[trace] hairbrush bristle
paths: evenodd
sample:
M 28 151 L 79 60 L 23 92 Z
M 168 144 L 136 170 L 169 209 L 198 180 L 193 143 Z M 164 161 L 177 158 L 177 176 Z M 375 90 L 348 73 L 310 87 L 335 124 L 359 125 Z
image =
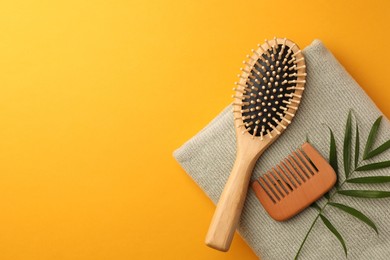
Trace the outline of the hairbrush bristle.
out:
M 300 102 L 304 88 L 306 74 L 305 70 L 306 68 L 303 54 L 295 44 L 289 40 L 274 37 L 272 41 L 266 39 L 264 44 L 258 46 L 257 50 L 252 49 L 252 55 L 247 55 L 248 60 L 242 62 L 246 66 L 240 69 L 242 73 L 238 75 L 240 81 L 235 83 L 237 85 L 236 92 L 233 96 L 235 100 L 234 105 L 239 107 L 234 109 L 234 113 L 241 113 L 242 117 L 236 117 L 237 120 L 242 120 L 242 123 L 237 126 L 246 128 L 241 131 L 244 135 L 247 132 L 255 137 L 260 137 L 261 141 L 267 135 L 270 139 L 282 132 L 291 121 L 294 116 Z

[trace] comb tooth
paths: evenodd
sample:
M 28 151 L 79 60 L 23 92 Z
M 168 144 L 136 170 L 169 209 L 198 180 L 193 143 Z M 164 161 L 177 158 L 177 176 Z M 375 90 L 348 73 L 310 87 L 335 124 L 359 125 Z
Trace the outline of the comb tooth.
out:
M 285 48 L 286 40 L 288 39 L 284 38 L 282 46 L 278 56 L 279 61 L 280 60 Z
M 293 97 L 302 98 L 302 96 L 294 93 L 291 93 L 291 94 Z
M 255 136 L 256 136 L 258 128 L 257 124 L 254 129 L 253 135 L 252 138 L 253 140 Z
M 300 186 L 302 184 L 302 180 L 304 182 L 307 180 L 301 174 L 297 168 L 294 161 L 291 158 L 291 154 L 286 160 L 286 164 L 288 167 L 290 171 Z
M 301 184 L 299 180 L 297 178 L 289 168 L 291 168 L 292 167 L 288 166 L 288 162 L 286 159 L 281 163 L 282 167 L 282 168 L 280 168 L 285 175 L 290 181 L 295 188 L 296 188 Z M 283 168 L 283 170 L 281 169 Z
M 318 172 L 318 169 L 312 159 L 303 149 L 304 148 L 300 148 L 300 151 L 305 159 L 307 160 L 309 167 L 311 167 L 311 168 L 315 174 L 316 173 Z
M 299 62 L 304 60 L 303 56 L 302 58 L 299 59 L 294 61 L 294 64 L 300 63 Z
M 246 61 L 243 61 L 243 64 L 247 65 L 250 69 L 251 67 L 253 66 Z
M 285 106 L 294 110 L 297 110 L 299 108 L 291 105 L 287 105 Z
M 269 130 L 268 128 L 266 131 L 270 138 L 272 139 L 273 137 L 270 131 Z
M 281 133 L 274 125 L 269 122 L 267 123 L 277 134 L 281 134 Z
M 268 40 L 266 38 L 265 41 L 268 47 L 267 52 L 269 52 L 269 49 L 272 49 L 271 45 L 270 45 Z
M 305 166 L 309 171 L 312 175 L 314 175 L 316 171 L 309 161 L 307 159 L 300 149 L 298 149 L 297 152 L 297 154 Z
M 290 64 L 294 62 L 294 64 L 295 64 L 294 60 L 295 62 L 295 58 L 291 58 L 288 62 L 288 64 Z
M 281 180 L 281 178 L 275 169 L 276 168 L 272 168 L 272 172 L 270 172 L 276 181 L 282 189 L 283 190 L 285 195 L 287 196 L 289 193 L 288 189 L 285 187 L 283 183 L 284 181 L 283 179 Z M 283 180 L 283 182 L 282 181 Z
M 297 70 L 297 66 L 295 65 L 291 66 L 288 70 L 290 71 L 295 70 Z
M 268 56 L 269 56 L 268 53 L 268 51 L 267 51 L 263 48 L 261 44 L 258 44 L 258 46 L 261 50 L 262 52 Z
M 291 98 L 290 97 L 289 102 L 297 104 L 300 104 L 300 100 L 295 99 Z
M 276 198 L 273 197 L 273 195 L 271 195 L 271 193 L 268 188 L 262 177 L 258 177 L 260 178 L 257 180 L 256 180 L 268 196 L 272 201 L 274 203 L 276 203 Z
M 267 187 L 271 192 L 278 202 L 279 200 L 280 202 L 280 198 L 275 191 L 273 187 L 274 186 L 270 184 L 268 179 L 263 176 L 263 177 L 260 178 L 263 180 Z
M 292 151 L 292 157 L 295 161 L 298 166 L 306 176 L 308 178 L 310 178 L 312 174 L 311 175 L 310 171 L 297 153 L 295 150 L 293 153 Z
M 260 63 L 259 64 L 257 60 L 255 63 L 255 65 L 256 65 L 260 68 L 262 65 Z
M 290 84 L 297 83 L 298 84 L 302 84 L 306 83 L 306 80 L 291 80 L 287 82 Z
M 252 49 L 251 48 L 251 52 L 254 53 L 258 58 L 260 56 L 257 52 L 256 50 Z
M 234 82 L 235 85 L 238 85 L 244 87 L 244 89 L 248 87 L 246 84 L 243 84 L 239 82 Z
M 250 122 L 246 124 L 247 127 L 252 125 L 253 123 L 253 121 Z
M 301 53 L 301 50 L 298 50 L 298 51 L 292 54 L 291 56 L 294 57 L 300 53 Z
M 241 134 L 245 134 L 245 133 L 250 131 L 251 129 L 251 127 L 247 128 L 241 132 L 243 133 Z
M 279 121 L 274 117 L 272 117 L 272 120 L 276 123 L 281 127 L 284 129 L 286 129 L 286 126 L 285 126 Z
M 240 71 L 245 72 L 249 74 L 250 72 L 250 71 L 244 68 L 240 68 Z
M 281 119 L 282 120 L 286 122 L 287 124 L 291 124 L 291 121 L 282 116 Z
M 262 142 L 264 133 L 265 129 L 264 131 L 265 127 L 263 125 L 261 131 L 260 135 L 260 139 Z
M 291 116 L 292 117 L 296 116 L 295 115 L 287 111 L 284 112 L 284 113 Z
M 296 46 L 295 42 L 292 46 L 291 45 L 286 55 L 286 57 L 287 59 L 292 52 L 292 49 Z
M 263 77 L 263 76 L 260 71 L 258 71 L 254 66 L 253 71 L 257 72 L 255 73 L 261 77 Z
M 276 166 L 277 170 L 275 168 L 274 170 L 278 175 L 284 182 L 288 188 L 289 188 L 291 192 L 292 191 L 294 190 L 292 182 L 283 170 L 281 169 L 280 165 L 278 165 Z
M 249 98 L 249 96 L 245 95 L 240 96 L 234 95 L 232 95 L 232 98 L 234 98 L 242 100 L 246 98 Z
M 307 180 L 311 178 L 310 177 L 306 172 L 306 171 L 302 169 L 302 168 L 296 160 L 296 157 L 290 155 L 289 158 L 290 161 L 294 167 L 296 171 L 302 179 L 302 180 L 306 181 L 305 178 L 306 176 Z M 294 152 L 293 153 L 294 155 Z
M 246 56 L 249 60 L 253 62 L 254 61 L 256 60 L 254 59 L 249 55 L 246 55 Z
M 274 39 L 273 52 L 274 56 L 277 52 L 276 51 L 276 49 L 278 46 L 277 38 L 275 36 Z
M 238 88 L 233 88 L 233 91 L 239 92 L 245 94 L 243 93 L 247 93 L 243 90 Z
M 274 173 L 270 171 L 268 174 L 269 177 L 271 178 L 274 185 L 277 190 L 281 195 L 283 198 L 288 194 L 286 190 L 282 185 L 282 184 L 279 178 L 274 175 L 276 174 L 272 174 Z
M 275 189 L 275 192 L 278 192 L 278 196 L 279 195 L 283 198 L 285 197 L 284 193 L 283 193 L 278 185 L 277 181 L 274 178 L 270 172 L 268 172 L 268 173 L 264 175 L 272 185 Z

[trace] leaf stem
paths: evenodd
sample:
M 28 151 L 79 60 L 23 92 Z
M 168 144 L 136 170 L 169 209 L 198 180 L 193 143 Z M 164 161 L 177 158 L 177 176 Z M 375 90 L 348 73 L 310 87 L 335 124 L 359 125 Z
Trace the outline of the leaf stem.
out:
M 320 212 L 316 217 L 311 225 L 309 230 L 308 231 L 302 243 L 301 244 L 297 253 L 295 256 L 294 260 L 297 260 L 300 253 L 302 249 L 304 244 L 305 244 L 306 240 L 308 237 L 311 231 L 318 219 L 320 215 Z M 321 210 L 322 212 L 322 209 Z
M 307 233 L 302 242 L 296 255 L 295 254 L 294 260 L 297 260 L 300 253 L 305 243 L 315 224 L 319 218 L 321 214 L 326 207 L 332 199 L 337 193 L 337 191 L 336 189 L 329 197 L 329 198 L 322 208 L 318 211 L 318 213 L 316 217 L 313 221 Z M 346 178 L 343 182 L 339 184 L 339 189 L 343 188 L 342 187 L 345 183 L 352 175 L 362 162 L 361 160 L 354 169 L 348 174 L 348 178 Z

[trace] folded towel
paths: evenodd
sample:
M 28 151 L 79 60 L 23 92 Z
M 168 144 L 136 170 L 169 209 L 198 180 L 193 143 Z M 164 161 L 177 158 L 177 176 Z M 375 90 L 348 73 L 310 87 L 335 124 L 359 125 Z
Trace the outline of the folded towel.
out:
M 319 40 L 315 40 L 312 44 L 304 49 L 308 74 L 306 88 L 298 112 L 292 123 L 276 142 L 269 147 L 257 163 L 252 176 L 252 180 L 258 177 L 280 161 L 303 143 L 308 135 L 311 143 L 327 158 L 329 151 L 329 126 L 334 132 L 339 153 L 339 165 L 342 166 L 342 149 L 346 120 L 349 110 L 353 109 L 359 128 L 362 144 L 364 144 L 373 122 L 381 113 L 372 101 L 361 88 Z M 235 159 L 235 134 L 233 122 L 232 107 L 228 106 L 208 125 L 180 148 L 174 152 L 174 156 L 184 169 L 210 198 L 216 204 L 229 175 Z M 250 188 L 239 223 L 238 231 L 248 244 L 261 259 L 293 259 L 317 214 L 317 209 L 309 208 L 287 222 L 277 222 L 269 217 L 255 196 L 254 192 Z M 364 199 L 337 195 L 336 201 L 358 209 L 363 212 L 375 222 L 379 231 L 379 236 L 368 226 L 350 215 L 331 207 L 326 207 L 324 213 L 342 235 L 347 245 L 349 259 L 390 259 L 390 199 Z M 300 259 L 345 259 L 341 244 L 321 221 L 317 221 L 300 254 Z M 390 139 L 390 125 L 387 118 L 383 118 L 379 131 L 376 146 Z M 365 184 L 357 189 L 390 190 L 389 184 Z M 372 171 L 369 175 L 390 175 L 388 169 Z M 376 157 L 374 161 L 382 161 L 390 158 L 390 153 L 386 152 Z M 353 176 L 364 176 L 368 173 L 358 172 Z M 344 178 L 342 167 L 340 167 L 340 180 Z M 357 184 L 345 184 L 346 187 L 355 188 Z M 323 205 L 326 199 L 322 198 L 317 204 Z M 361 155 L 365 145 L 361 145 Z

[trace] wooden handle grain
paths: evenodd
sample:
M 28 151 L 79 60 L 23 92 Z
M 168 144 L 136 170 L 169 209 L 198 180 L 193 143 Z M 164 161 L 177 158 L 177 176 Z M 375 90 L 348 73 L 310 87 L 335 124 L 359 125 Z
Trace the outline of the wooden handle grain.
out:
M 248 157 L 238 155 L 229 178 L 222 193 L 208 231 L 205 242 L 207 246 L 225 252 L 229 250 L 236 227 L 238 223 L 245 200 L 249 184 L 250 177 L 257 158 L 246 158 Z

